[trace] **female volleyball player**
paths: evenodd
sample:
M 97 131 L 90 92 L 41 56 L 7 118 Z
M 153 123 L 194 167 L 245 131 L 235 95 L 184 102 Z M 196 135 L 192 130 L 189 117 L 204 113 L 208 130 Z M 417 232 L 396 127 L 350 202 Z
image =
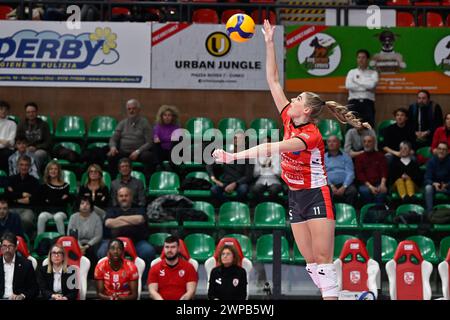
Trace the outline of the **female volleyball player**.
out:
M 289 101 L 286 97 L 280 84 L 276 61 L 273 37 L 275 28 L 265 19 L 263 31 L 266 45 L 266 75 L 270 90 L 283 122 L 284 130 L 284 138 L 282 142 L 264 143 L 238 153 L 228 153 L 222 150 L 215 150 L 213 156 L 217 162 L 230 162 L 240 159 L 255 158 L 277 152 L 281 153 L 281 159 L 282 177 L 289 187 L 289 213 L 291 225 L 295 240 L 299 249 L 307 263 L 306 268 L 316 286 L 321 290 L 323 299 L 332 300 L 338 297 L 336 270 L 332 262 L 334 246 L 335 215 L 330 189 L 327 185 L 327 178 L 324 165 L 324 143 L 320 132 L 315 124 L 325 105 L 340 122 L 350 124 L 356 127 L 371 127 L 366 123 L 362 123 L 345 107 L 333 101 L 324 101 L 316 94 L 309 92 L 304 92 Z

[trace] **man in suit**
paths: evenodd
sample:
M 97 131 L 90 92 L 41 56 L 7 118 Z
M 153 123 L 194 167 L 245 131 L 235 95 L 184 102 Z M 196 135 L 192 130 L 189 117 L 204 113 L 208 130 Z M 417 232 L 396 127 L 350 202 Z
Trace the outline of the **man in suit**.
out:
M 7 232 L 1 238 L 1 251 L 3 255 L 0 265 L 0 299 L 19 300 L 33 300 L 38 294 L 38 287 L 34 270 L 31 262 L 21 256 L 16 255 L 17 239 L 14 234 Z

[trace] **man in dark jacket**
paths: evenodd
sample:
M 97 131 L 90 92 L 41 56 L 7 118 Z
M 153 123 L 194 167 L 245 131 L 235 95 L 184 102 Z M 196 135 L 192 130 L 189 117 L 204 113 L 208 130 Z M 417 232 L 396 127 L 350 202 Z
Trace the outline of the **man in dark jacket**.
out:
M 23 237 L 24 235 L 20 218 L 17 214 L 9 211 L 8 203 L 6 199 L 0 197 L 0 238 L 5 232 L 10 232 Z
M 448 154 L 448 150 L 449 148 L 446 142 L 440 142 L 437 147 L 436 150 L 437 155 L 428 161 L 424 180 L 425 188 L 425 200 L 427 213 L 431 212 L 433 208 L 433 202 L 435 193 L 438 192 L 444 193 L 450 196 L 450 157 Z
M 3 255 L 0 265 L 0 298 L 12 300 L 32 300 L 37 296 L 39 291 L 35 274 L 32 264 L 30 261 L 21 256 L 16 254 L 17 239 L 15 235 L 11 233 L 5 233 L 1 239 L 1 251 Z
M 43 120 L 38 117 L 38 108 L 37 104 L 33 102 L 25 103 L 25 120 L 20 122 L 17 127 L 17 132 L 15 136 L 25 138 L 28 142 L 27 151 L 33 154 L 34 159 L 35 159 L 38 172 L 42 173 L 48 158 L 51 147 L 51 135 L 49 125 Z

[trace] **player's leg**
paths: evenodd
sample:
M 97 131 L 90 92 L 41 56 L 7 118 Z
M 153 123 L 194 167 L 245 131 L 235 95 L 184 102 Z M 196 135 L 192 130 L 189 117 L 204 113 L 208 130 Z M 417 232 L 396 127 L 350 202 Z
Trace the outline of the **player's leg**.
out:
M 312 241 L 311 236 L 309 229 L 306 224 L 306 222 L 302 222 L 300 223 L 291 223 L 291 227 L 294 237 L 295 241 L 300 252 L 305 259 L 306 263 L 306 269 L 311 278 L 316 286 L 319 288 L 319 285 L 317 275 L 317 265 L 314 259 L 313 249 L 311 245 Z

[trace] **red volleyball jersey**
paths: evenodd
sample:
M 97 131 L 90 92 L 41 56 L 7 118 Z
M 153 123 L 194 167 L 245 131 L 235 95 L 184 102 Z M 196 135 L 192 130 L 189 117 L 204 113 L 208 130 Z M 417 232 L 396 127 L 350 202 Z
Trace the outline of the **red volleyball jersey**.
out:
M 287 140 L 295 137 L 303 141 L 306 146 L 306 150 L 291 152 L 285 152 L 281 153 L 281 159 L 282 179 L 286 182 L 288 186 L 297 189 L 305 189 L 318 188 L 327 185 L 327 179 L 324 162 L 324 144 L 322 136 L 317 126 L 312 123 L 308 123 L 296 126 L 287 114 L 290 104 L 289 104 L 281 111 L 281 116 L 284 128 L 284 135 L 283 140 Z
M 116 292 L 120 296 L 126 296 L 130 295 L 129 281 L 134 281 L 139 279 L 139 276 L 137 268 L 133 262 L 124 258 L 122 268 L 117 271 L 115 271 L 110 267 L 109 262 L 109 258 L 105 258 L 97 264 L 95 269 L 94 278 L 97 280 L 104 280 L 105 294 L 109 296 Z

